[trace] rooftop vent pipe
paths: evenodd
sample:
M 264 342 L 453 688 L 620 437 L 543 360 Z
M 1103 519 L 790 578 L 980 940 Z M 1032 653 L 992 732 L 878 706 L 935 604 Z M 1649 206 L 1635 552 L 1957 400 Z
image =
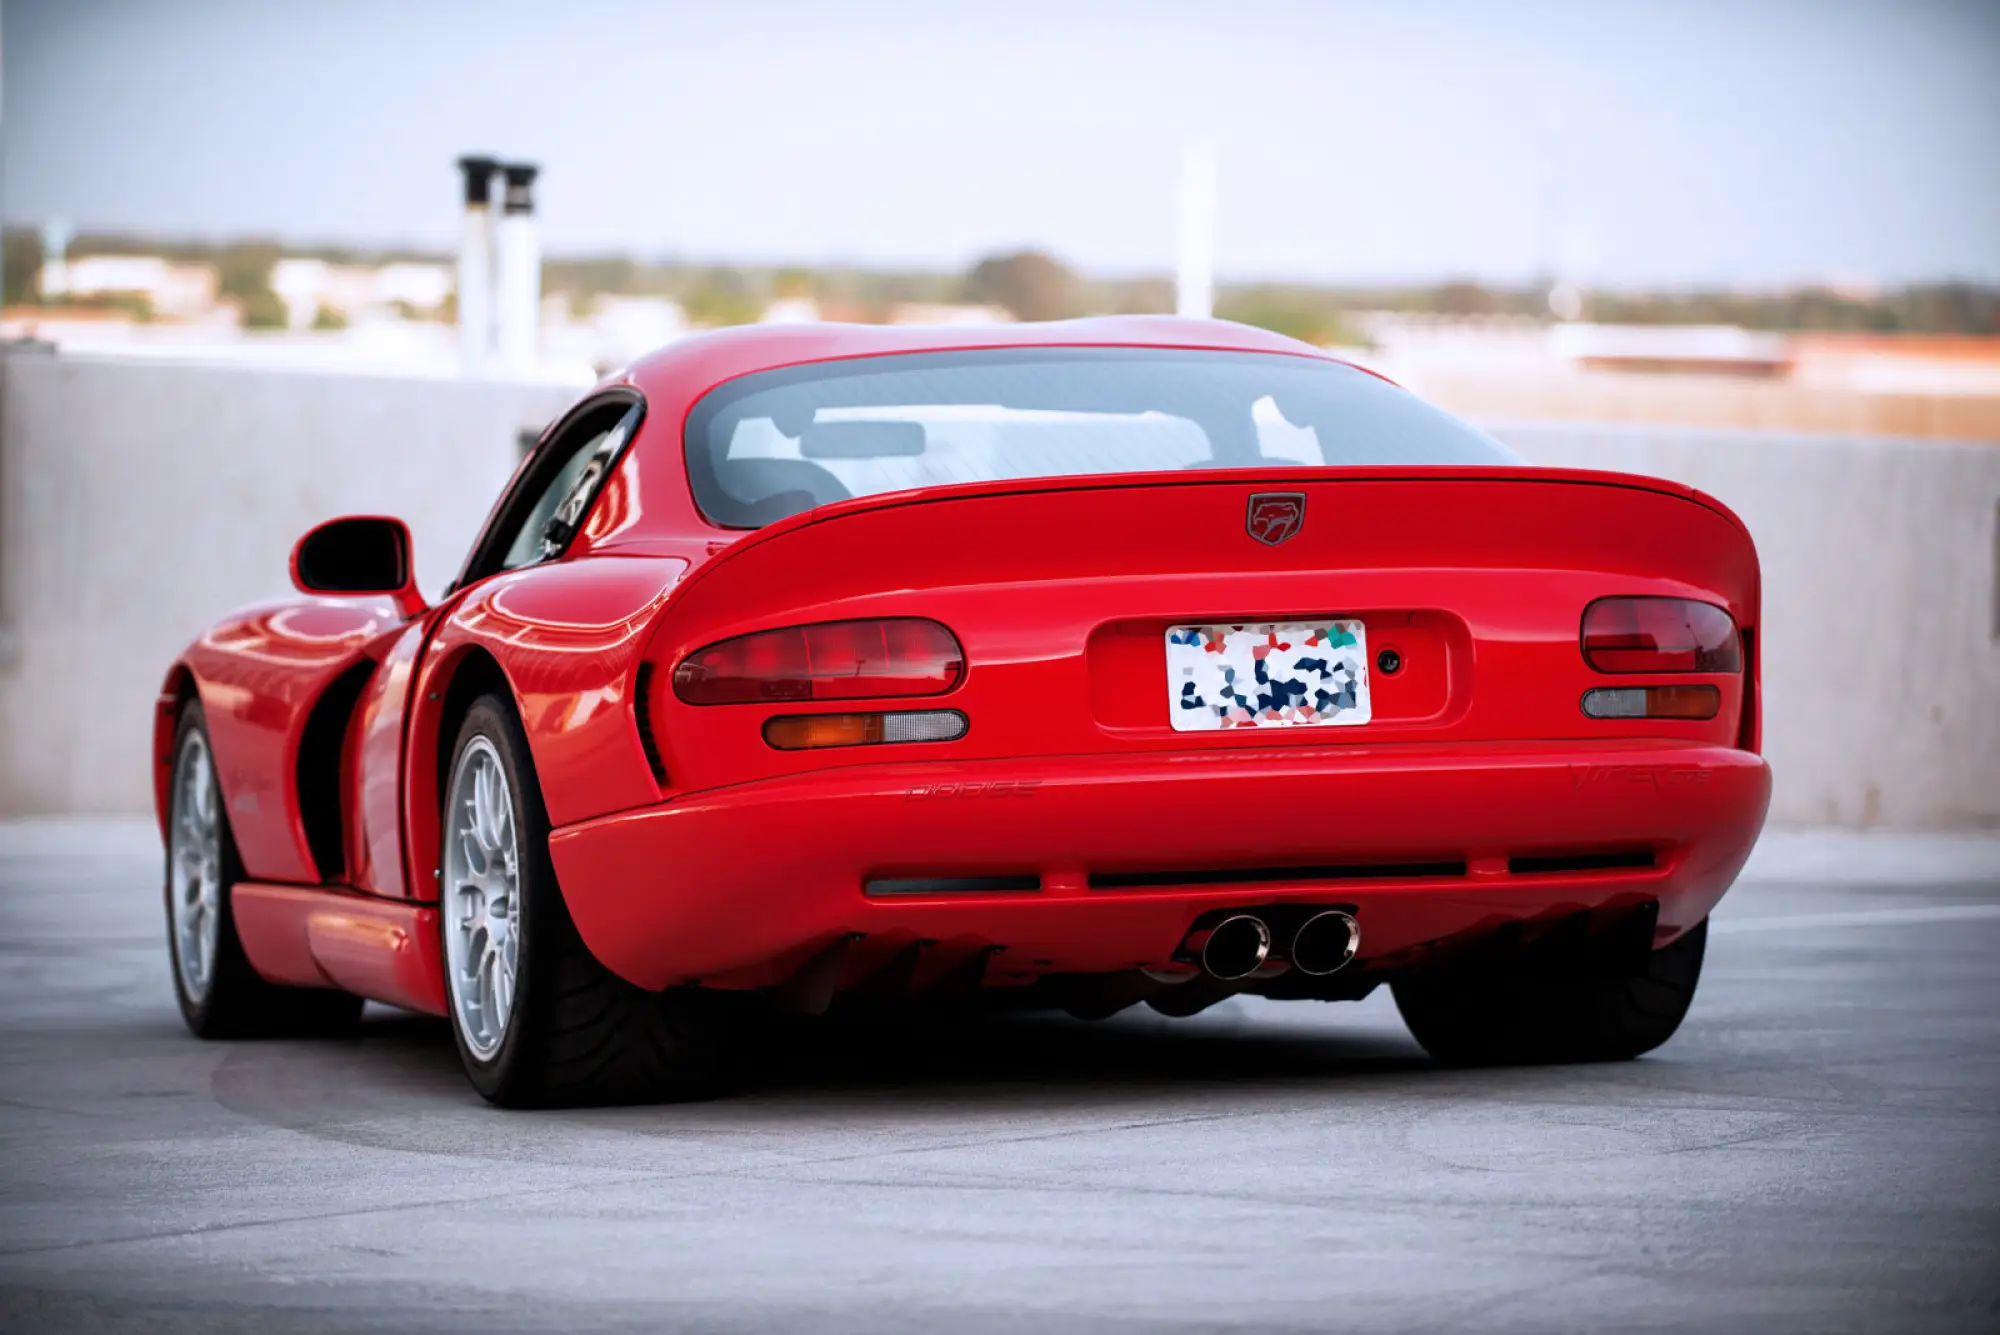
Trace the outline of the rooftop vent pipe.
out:
M 494 338 L 493 301 L 493 228 L 490 205 L 492 176 L 500 165 L 490 157 L 472 155 L 457 160 L 464 177 L 464 207 L 457 279 L 457 306 L 463 374 L 482 374 L 490 363 Z
M 535 164 L 509 163 L 500 167 L 505 179 L 502 217 L 498 228 L 498 346 L 501 362 L 510 371 L 519 373 L 531 370 L 537 362 L 541 288 L 541 257 L 533 204 L 533 185 L 539 170 Z

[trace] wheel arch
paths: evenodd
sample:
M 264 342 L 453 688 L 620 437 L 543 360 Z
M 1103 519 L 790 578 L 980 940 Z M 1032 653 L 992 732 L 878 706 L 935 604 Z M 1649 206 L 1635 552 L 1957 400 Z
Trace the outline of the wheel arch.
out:
M 173 755 L 180 717 L 189 701 L 198 698 L 199 688 L 194 672 L 185 661 L 178 660 L 169 668 L 156 701 L 154 725 L 152 781 L 156 818 L 164 840 L 170 815 Z
M 472 644 L 458 654 L 438 700 L 438 744 L 434 749 L 433 793 L 440 802 L 449 776 L 452 742 L 475 700 L 488 693 L 503 694 L 519 712 L 519 703 L 511 684 L 498 660 L 483 647 Z
M 443 803 L 455 738 L 474 702 L 486 693 L 502 694 L 520 712 L 519 696 L 497 656 L 475 641 L 454 647 L 423 671 L 412 716 L 404 783 L 404 795 L 409 881 L 414 898 L 434 900 Z

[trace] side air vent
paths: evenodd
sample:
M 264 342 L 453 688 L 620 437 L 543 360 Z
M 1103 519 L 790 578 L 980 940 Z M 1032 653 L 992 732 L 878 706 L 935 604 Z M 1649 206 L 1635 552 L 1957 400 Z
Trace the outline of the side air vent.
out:
M 295 776 L 300 815 L 315 868 L 321 882 L 334 883 L 346 878 L 342 793 L 340 787 L 342 753 L 354 713 L 376 664 L 366 659 L 348 669 L 327 686 L 313 706 L 301 734 Z
M 635 688 L 634 715 L 641 745 L 650 769 L 657 783 L 664 788 L 669 780 L 654 734 L 651 717 L 652 684 L 654 668 L 652 663 L 642 663 L 638 669 Z
M 1522 875 L 1572 874 L 1611 870 L 1650 868 L 1656 865 L 1655 853 L 1649 849 L 1628 849 L 1593 853 L 1510 857 L 1508 865 L 1511 874 Z
M 1468 868 L 1464 861 L 1428 861 L 1324 866 L 1171 870 L 1091 874 L 1089 884 L 1092 889 L 1166 888 L 1180 886 L 1257 883 L 1302 883 L 1389 879 L 1435 879 L 1465 877 Z

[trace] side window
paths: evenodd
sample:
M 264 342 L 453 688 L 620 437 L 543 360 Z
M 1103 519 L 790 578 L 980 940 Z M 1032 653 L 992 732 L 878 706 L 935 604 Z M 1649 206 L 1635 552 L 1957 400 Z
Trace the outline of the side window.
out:
M 560 556 L 587 514 L 590 504 L 635 421 L 637 413 L 630 413 L 602 431 L 584 433 L 581 443 L 558 468 L 536 496 L 501 561 L 500 569 L 510 570 Z
M 638 405 L 612 404 L 577 421 L 564 435 L 550 442 L 542 458 L 532 461 L 525 487 L 492 536 L 482 544 L 481 569 L 470 572 L 472 578 L 528 566 L 562 555 L 585 519 L 596 496 L 642 416 Z

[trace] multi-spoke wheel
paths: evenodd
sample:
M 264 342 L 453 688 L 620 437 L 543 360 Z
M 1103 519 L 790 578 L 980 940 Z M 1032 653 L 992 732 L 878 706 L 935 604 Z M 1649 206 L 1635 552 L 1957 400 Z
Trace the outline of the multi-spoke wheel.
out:
M 167 859 L 168 915 L 179 984 L 184 997 L 199 1002 L 207 998 L 215 963 L 222 891 L 222 816 L 213 763 L 204 733 L 198 727 L 185 730 L 173 763 Z
M 200 704 L 190 700 L 180 713 L 171 762 L 164 887 L 176 997 L 189 1029 L 200 1037 L 329 1033 L 351 1026 L 360 1013 L 361 999 L 341 992 L 273 986 L 257 976 L 244 955 L 231 913 L 230 890 L 242 876 Z
M 512 791 L 493 740 L 480 734 L 467 740 L 457 763 L 447 801 L 441 907 L 449 988 L 455 1018 L 467 1049 L 479 1060 L 491 1060 L 504 1038 L 516 988 L 520 918 L 520 854 Z
M 719 999 L 688 988 L 654 994 L 622 981 L 603 967 L 583 944 L 564 904 L 548 853 L 549 824 L 524 733 L 509 699 L 489 694 L 473 702 L 459 731 L 443 793 L 439 918 L 452 1028 L 468 1075 L 484 1097 L 505 1105 L 624 1102 L 694 1095 L 712 1090 L 722 1072 L 726 1013 Z

